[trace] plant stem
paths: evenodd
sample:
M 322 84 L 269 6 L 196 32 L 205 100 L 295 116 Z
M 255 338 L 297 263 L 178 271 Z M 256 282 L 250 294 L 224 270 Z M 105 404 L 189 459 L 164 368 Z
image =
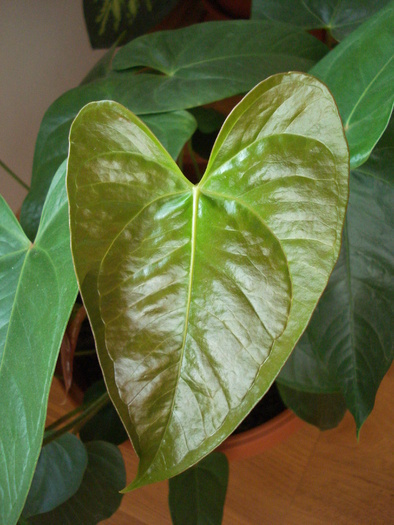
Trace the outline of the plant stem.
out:
M 70 419 L 80 412 L 84 410 L 85 408 L 82 404 L 75 409 L 69 412 L 45 428 L 45 432 L 48 432 L 59 426 L 66 421 Z
M 74 357 L 84 356 L 93 355 L 96 353 L 96 350 L 94 349 L 90 350 L 84 350 L 78 351 L 74 353 Z
M 30 189 L 30 187 L 19 177 L 2 161 L 0 159 L 0 166 L 15 180 L 23 187 L 27 190 L 29 191 Z
M 201 173 L 197 162 L 195 156 L 194 152 L 192 148 L 191 141 L 188 141 L 187 146 L 188 146 L 188 150 L 196 175 L 198 178 L 199 181 L 201 178 Z
M 69 423 L 57 430 L 52 430 L 45 432 L 42 446 L 44 446 L 55 440 L 78 425 L 78 428 L 89 420 L 98 412 L 105 406 L 109 403 L 109 396 L 107 392 L 105 393 L 95 400 L 92 404 L 85 408 L 81 414 L 75 418 Z M 64 420 L 69 419 L 63 416 Z M 55 426 L 59 425 L 58 424 L 58 419 Z

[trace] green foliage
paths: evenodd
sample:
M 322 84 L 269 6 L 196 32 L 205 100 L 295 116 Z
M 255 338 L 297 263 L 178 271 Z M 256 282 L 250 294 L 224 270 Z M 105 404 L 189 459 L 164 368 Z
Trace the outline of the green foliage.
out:
M 369 0 L 337 0 L 333 2 L 325 0 L 293 0 L 290 2 L 287 0 L 254 0 L 252 6 L 252 18 L 257 19 L 267 19 L 285 23 L 306 29 L 315 29 L 319 28 L 328 30 L 337 41 L 341 41 L 365 21 L 388 4 L 391 0 L 376 0 L 372 2 Z
M 51 511 L 29 518 L 30 525 L 70 525 L 95 525 L 113 515 L 120 505 L 122 498 L 120 491 L 126 482 L 126 476 L 123 458 L 117 447 L 109 443 L 101 441 L 93 441 L 85 444 L 88 456 L 88 463 L 80 487 L 74 495 L 62 504 Z
M 1 307 L 0 336 L 0 389 L 1 393 L 0 414 L 1 427 L 0 444 L 3 459 L 0 463 L 0 522 L 10 524 L 15 523 L 23 507 L 33 475 L 40 451 L 46 415 L 47 401 L 57 356 L 65 327 L 76 297 L 77 289 L 70 249 L 70 237 L 68 223 L 67 197 L 65 189 L 65 163 L 56 174 L 45 204 L 37 236 L 33 245 L 29 241 L 6 203 L 1 198 L 0 219 L 1 238 L 0 247 L 0 303 Z
M 149 34 L 134 41 L 120 50 L 112 61 L 113 71 L 108 65 L 112 56 L 112 50 L 97 72 L 89 78 L 95 80 L 67 92 L 52 104 L 45 114 L 38 134 L 34 157 L 31 190 L 23 204 L 21 215 L 21 223 L 29 238 L 33 239 L 38 225 L 42 205 L 54 172 L 67 155 L 69 130 L 72 121 L 83 106 L 92 101 L 110 99 L 120 103 L 142 117 L 173 157 L 177 158 L 183 146 L 195 130 L 195 120 L 184 109 L 205 104 L 250 90 L 256 84 L 270 74 L 291 70 L 306 71 L 325 54 L 326 48 L 317 40 L 297 29 L 291 30 L 280 24 L 268 24 L 264 22 L 234 21 L 235 22 L 200 24 L 175 31 Z M 161 49 L 160 60 L 151 53 L 151 49 Z M 136 74 L 139 67 L 149 68 Z
M 75 436 L 71 434 L 64 434 L 56 440 L 49 443 L 42 448 L 40 455 L 23 511 L 23 515 L 25 518 L 50 511 L 63 503 L 76 493 L 80 486 L 88 463 L 88 456 L 85 448 L 81 441 Z
M 223 510 L 225 501 L 229 474 L 229 468 L 226 456 L 218 452 L 213 452 L 194 466 L 174 478 L 169 479 L 169 504 L 172 521 L 174 525 L 219 525 L 222 523 Z
M 78 87 L 62 95 L 46 112 L 37 138 L 31 189 L 22 209 L 21 224 L 29 238 L 36 241 L 32 245 L 4 202 L 0 203 L 0 442 L 5 460 L 0 465 L 0 522 L 14 525 L 23 507 L 40 451 L 48 392 L 59 347 L 77 289 L 70 251 L 64 164 L 50 181 L 68 153 L 68 136 L 73 119 L 69 186 L 74 256 L 82 292 L 92 322 L 107 389 L 141 459 L 138 476 L 131 487 L 166 478 L 196 464 L 170 481 L 170 505 L 174 522 L 183 522 L 189 500 L 199 502 L 204 522 L 220 523 L 224 498 L 224 482 L 216 503 L 211 497 L 218 467 L 223 481 L 226 468 L 216 454 L 205 456 L 234 429 L 268 388 L 287 358 L 277 382 L 286 403 L 303 418 L 323 429 L 337 425 L 348 407 L 359 429 L 372 409 L 379 384 L 392 361 L 393 291 L 392 195 L 393 127 L 389 122 L 393 103 L 392 31 L 394 2 L 336 1 L 275 2 L 254 0 L 253 12 L 265 20 L 208 23 L 139 37 L 116 52 L 116 43 Z M 112 514 L 121 502 L 118 492 L 126 484 L 123 462 L 115 446 L 91 441 L 87 446 L 89 462 L 79 489 L 70 497 L 78 484 L 71 475 L 59 497 L 68 499 L 52 510 L 27 518 L 33 523 L 94 524 Z M 213 140 L 223 119 L 204 105 L 247 91 L 270 75 L 290 70 L 308 71 L 328 85 L 339 108 L 350 150 L 350 195 L 339 258 L 330 278 L 331 269 L 338 257 L 347 195 L 347 152 L 335 105 L 326 87 L 308 75 L 286 74 L 259 84 L 228 117 L 217 138 L 203 179 L 194 187 L 175 166 L 187 142 L 208 158 L 206 139 Z M 125 435 L 112 404 L 97 412 L 92 391 L 85 398 L 90 405 L 76 416 L 83 440 L 104 439 L 118 443 Z M 24 513 L 31 514 L 57 504 L 51 492 L 56 462 L 52 443 L 43 449 Z M 121 23 L 122 11 L 139 2 L 107 2 L 107 23 Z M 301 28 L 326 28 L 331 51 Z M 73 437 L 63 450 L 66 457 L 84 449 Z M 311 320 L 291 356 L 287 356 Z M 189 488 L 195 500 L 184 496 Z
M 394 272 L 392 231 L 393 227 L 392 204 L 394 197 L 393 188 L 392 167 L 394 159 L 393 123 L 389 127 L 367 163 L 350 174 L 350 196 L 340 257 L 311 321 L 301 341 L 287 363 L 280 376 L 281 383 L 300 391 L 318 393 L 340 392 L 345 398 L 347 406 L 354 416 L 359 430 L 373 407 L 376 393 L 381 380 L 391 364 L 393 356 L 392 328 L 394 324 L 393 305 L 394 290 L 392 277 Z M 299 411 L 288 397 L 289 404 L 294 410 Z
M 270 386 L 305 327 L 336 261 L 347 198 L 348 174 L 348 151 L 336 106 L 327 89 L 312 77 L 296 73 L 274 76 L 254 88 L 231 113 L 219 133 L 204 176 L 197 186 L 192 185 L 141 121 L 123 107 L 113 102 L 91 103 L 80 112 L 71 129 L 68 180 L 73 256 L 80 288 L 92 324 L 108 389 L 140 456 L 139 475 L 130 488 L 173 476 L 202 458 L 231 433 Z

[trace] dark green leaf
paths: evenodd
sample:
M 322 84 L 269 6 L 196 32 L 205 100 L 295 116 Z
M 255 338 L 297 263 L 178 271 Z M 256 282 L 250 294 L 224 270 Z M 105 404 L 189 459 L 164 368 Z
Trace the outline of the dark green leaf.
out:
M 280 394 L 285 404 L 299 417 L 305 421 L 316 426 L 321 430 L 328 430 L 336 427 L 344 417 L 346 410 L 346 403 L 341 393 L 331 393 L 319 394 L 297 390 L 284 385 L 278 384 Z
M 167 0 L 164 2 L 161 0 L 130 0 L 126 1 L 122 0 L 83 0 L 83 7 L 85 20 L 91 45 L 94 49 L 99 48 L 108 48 L 122 35 L 122 44 L 140 35 L 145 33 L 160 22 L 180 0 Z
M 169 504 L 173 525 L 221 525 L 228 483 L 229 469 L 227 458 L 224 454 L 217 452 L 213 452 L 191 468 L 169 480 Z
M 85 442 L 96 440 L 103 440 L 118 445 L 129 439 L 123 425 L 113 405 L 110 404 L 103 408 L 80 429 L 80 438 Z M 103 381 L 99 381 L 90 387 L 86 392 L 84 396 L 84 403 L 89 403 L 100 397 L 107 390 Z
M 273 22 L 242 20 L 198 24 L 177 30 L 157 32 L 142 36 L 123 47 L 114 58 L 113 68 L 119 71 L 140 66 L 144 66 L 163 74 L 156 76 L 157 86 L 180 97 L 182 101 L 180 108 L 197 106 L 247 91 L 268 75 L 293 69 L 306 70 L 326 53 L 327 49 L 323 44 L 301 30 Z M 160 102 L 166 107 L 169 101 L 164 98 Z
M 40 451 L 46 415 L 47 401 L 55 364 L 65 327 L 77 293 L 77 286 L 69 247 L 70 243 L 64 164 L 59 168 L 47 197 L 38 233 L 34 244 L 30 243 L 6 203 L 1 198 L 0 219 L 0 388 L 1 395 L 0 412 L 0 448 L 3 459 L 0 463 L 0 523 L 14 524 L 22 510 L 29 488 Z
M 87 452 L 83 444 L 77 437 L 72 434 L 65 434 L 56 440 L 46 445 L 42 448 L 29 492 L 23 511 L 23 515 L 25 518 L 50 511 L 64 502 L 76 493 L 81 484 L 88 460 Z
M 81 484 L 77 492 L 60 506 L 50 512 L 38 515 L 28 519 L 32 525 L 95 525 L 113 515 L 120 505 L 122 496 L 119 492 L 126 483 L 126 476 L 123 458 L 117 447 L 109 443 L 98 441 L 93 441 L 85 445 L 88 453 L 88 464 Z
M 394 98 L 394 63 L 393 59 L 394 39 L 394 1 L 390 5 L 361 26 L 317 64 L 310 72 L 326 83 L 332 92 L 338 105 L 345 129 L 350 151 L 350 165 L 353 170 L 365 162 L 384 131 L 389 121 L 392 110 Z
M 376 392 L 382 379 L 393 359 L 392 327 L 394 326 L 393 303 L 393 221 L 392 205 L 393 199 L 392 165 L 394 160 L 393 125 L 391 124 L 368 163 L 351 174 L 350 197 L 340 257 L 308 328 L 280 375 L 280 382 L 292 388 L 315 392 L 326 392 L 341 391 L 359 429 L 374 406 Z
M 390 0 L 337 0 L 333 1 L 329 0 L 293 0 L 290 2 L 287 0 L 253 0 L 252 7 L 252 19 L 266 19 L 286 23 L 307 29 L 323 28 L 329 30 L 336 40 L 340 41 L 353 31 L 361 24 L 377 12 L 388 4 Z
M 91 321 L 109 392 L 141 459 L 138 476 L 131 488 L 176 475 L 202 458 L 228 436 L 268 389 L 305 327 L 337 259 L 348 190 L 348 152 L 336 105 L 325 86 L 309 75 L 293 73 L 272 77 L 252 90 L 232 112 L 219 133 L 204 177 L 196 187 L 186 180 L 171 158 L 141 121 L 123 107 L 112 102 L 91 103 L 83 109 L 71 129 L 68 181 L 74 260 L 83 297 Z

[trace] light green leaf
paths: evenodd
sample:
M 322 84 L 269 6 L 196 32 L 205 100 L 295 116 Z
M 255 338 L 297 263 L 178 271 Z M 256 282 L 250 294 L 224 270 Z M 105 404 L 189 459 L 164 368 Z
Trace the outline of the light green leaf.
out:
M 61 504 L 75 494 L 79 488 L 87 465 L 88 459 L 86 450 L 82 442 L 75 436 L 71 434 L 65 434 L 56 440 L 46 445 L 42 448 L 29 492 L 23 511 L 23 515 L 25 518 L 50 511 Z
M 309 72 L 325 82 L 331 90 L 338 105 L 346 133 L 350 151 L 350 165 L 353 170 L 365 162 L 384 131 L 389 121 L 393 106 L 394 96 L 394 63 L 393 59 L 394 39 L 394 2 L 391 2 L 388 6 L 362 25 L 315 66 Z
M 209 525 L 221 525 L 224 507 L 227 489 L 229 473 L 229 467 L 227 459 L 224 454 L 217 452 L 213 452 L 191 468 L 169 480 L 169 504 L 173 525 Z
M 46 201 L 38 233 L 34 244 L 30 243 L 7 205 L 1 199 L 0 240 L 0 388 L 1 395 L 0 412 L 0 448 L 3 459 L 0 463 L 0 522 L 9 525 L 16 523 L 26 498 L 40 451 L 46 415 L 47 401 L 55 364 L 65 327 L 77 293 L 77 286 L 70 251 L 70 237 L 68 223 L 67 197 L 65 189 L 65 163 L 57 172 Z
M 392 122 L 367 163 L 351 174 L 349 203 L 340 257 L 311 321 L 302 339 L 286 364 L 279 377 L 281 383 L 292 388 L 308 392 L 342 392 L 359 430 L 373 407 L 376 393 L 383 377 L 393 361 L 392 328 L 394 324 L 393 307 L 394 292 L 393 287 L 393 215 L 392 211 L 393 193 L 392 167 L 394 158 L 393 125 Z
M 40 218 L 42 206 L 54 173 L 58 165 L 66 159 L 68 151 L 68 136 L 70 127 L 73 120 L 83 106 L 92 101 L 111 98 L 116 101 L 122 102 L 127 106 L 132 103 L 132 96 L 122 96 L 121 90 L 127 90 L 128 83 L 126 78 L 120 83 L 105 79 L 102 83 L 96 82 L 79 87 L 66 93 L 53 103 L 46 113 L 41 125 L 37 140 L 34 158 L 31 190 L 24 201 L 21 213 L 21 223 L 25 232 L 30 238 L 34 238 Z M 196 121 L 187 111 L 176 111 L 168 114 L 146 115 L 146 121 L 173 157 L 177 158 L 183 146 L 191 136 L 196 128 Z
M 124 463 L 121 453 L 115 445 L 101 441 L 93 441 L 85 445 L 88 455 L 88 464 L 81 485 L 75 494 L 61 505 L 49 512 L 29 518 L 30 525 L 95 525 L 113 515 L 119 507 L 122 497 L 119 492 L 126 482 L 126 476 Z
M 138 477 L 129 489 L 176 475 L 209 453 L 234 430 L 272 383 L 306 325 L 337 258 L 347 198 L 348 174 L 348 152 L 336 105 L 325 86 L 309 75 L 293 73 L 271 77 L 251 91 L 229 116 L 219 134 L 204 177 L 196 187 L 191 184 L 143 123 L 122 106 L 107 102 L 89 104 L 81 112 L 71 128 L 68 185 L 73 252 L 79 283 L 93 328 L 107 388 L 140 457 Z
M 307 29 L 323 28 L 329 30 L 335 39 L 340 41 L 353 31 L 361 24 L 377 12 L 388 4 L 390 0 L 293 0 L 290 2 L 287 0 L 253 0 L 252 7 L 252 19 L 268 19 L 274 21 L 286 23 Z
M 343 396 L 339 393 L 321 393 L 319 394 L 297 390 L 282 384 L 278 384 L 280 394 L 285 404 L 299 417 L 305 421 L 316 426 L 321 430 L 328 430 L 336 427 L 344 417 L 346 410 L 346 404 Z

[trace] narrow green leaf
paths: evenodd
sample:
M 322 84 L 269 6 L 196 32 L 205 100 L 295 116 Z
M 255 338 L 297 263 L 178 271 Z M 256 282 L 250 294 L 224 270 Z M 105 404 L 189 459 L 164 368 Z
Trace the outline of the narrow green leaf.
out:
M 336 40 L 341 41 L 361 24 L 377 12 L 388 4 L 390 0 L 337 0 L 333 1 L 325 0 L 293 0 L 290 2 L 287 0 L 253 0 L 252 7 L 252 19 L 266 19 L 291 24 L 306 29 L 324 28 L 330 31 Z
M 119 492 L 126 482 L 126 476 L 123 458 L 117 447 L 109 443 L 98 441 L 93 441 L 85 445 L 88 455 L 88 464 L 81 485 L 75 494 L 61 505 L 49 512 L 29 518 L 31 525 L 85 525 L 94 525 L 112 516 L 120 506 L 122 496 Z
M 332 92 L 338 105 L 345 129 L 350 151 L 350 165 L 353 170 L 365 162 L 387 126 L 392 112 L 394 97 L 393 85 L 394 81 L 394 62 L 393 58 L 394 40 L 394 33 L 392 29 L 394 24 L 394 2 L 390 2 L 388 6 L 362 25 L 315 66 L 309 72 L 324 81 Z
M 79 434 L 82 441 L 85 442 L 96 440 L 103 440 L 118 445 L 122 443 L 128 439 L 127 434 L 114 406 L 111 403 L 102 409 L 81 428 Z M 84 403 L 89 403 L 99 398 L 102 394 L 106 392 L 106 388 L 103 381 L 99 381 L 91 386 L 85 393 L 84 398 Z
M 282 384 L 278 384 L 280 394 L 285 404 L 299 417 L 307 422 L 316 426 L 321 430 L 328 430 L 336 427 L 344 417 L 346 410 L 346 403 L 341 393 L 327 393 L 319 394 L 297 390 L 291 388 Z
M 77 293 L 77 286 L 70 251 L 70 237 L 68 223 L 67 196 L 65 189 L 65 163 L 56 174 L 45 204 L 41 222 L 35 243 L 31 244 L 4 201 L 1 201 L 0 240 L 0 390 L 2 394 L 0 406 L 0 446 L 4 460 L 0 464 L 0 523 L 15 524 L 22 510 L 29 488 L 40 451 L 46 415 L 47 400 L 55 364 L 64 330 Z
M 50 511 L 64 502 L 76 493 L 81 484 L 88 460 L 87 452 L 82 442 L 75 436 L 71 434 L 64 434 L 63 436 L 48 444 L 42 448 L 29 492 L 23 511 L 23 517 L 27 518 L 32 516 Z
M 204 177 L 196 187 L 189 182 L 157 140 L 136 116 L 114 102 L 89 103 L 81 112 L 71 127 L 68 184 L 73 254 L 81 290 L 93 329 L 107 388 L 141 459 L 138 476 L 130 488 L 173 476 L 198 461 L 228 436 L 269 388 L 306 325 L 337 258 L 348 189 L 348 152 L 337 108 L 326 87 L 309 75 L 294 73 L 274 76 L 253 89 L 229 116 L 219 134 Z
M 393 195 L 392 167 L 394 159 L 393 123 L 389 127 L 367 163 L 351 174 L 349 203 L 340 257 L 311 321 L 301 341 L 286 364 L 279 377 L 281 383 L 293 388 L 313 392 L 342 392 L 359 430 L 373 407 L 376 393 L 383 377 L 393 361 L 392 327 L 394 323 L 393 306 L 393 251 L 394 245 L 392 237 L 393 219 L 392 209 Z
M 194 466 L 175 477 L 169 480 L 169 504 L 173 525 L 220 525 L 222 521 L 224 507 L 227 489 L 229 473 L 229 467 L 227 459 L 224 454 L 217 452 L 213 452 Z

